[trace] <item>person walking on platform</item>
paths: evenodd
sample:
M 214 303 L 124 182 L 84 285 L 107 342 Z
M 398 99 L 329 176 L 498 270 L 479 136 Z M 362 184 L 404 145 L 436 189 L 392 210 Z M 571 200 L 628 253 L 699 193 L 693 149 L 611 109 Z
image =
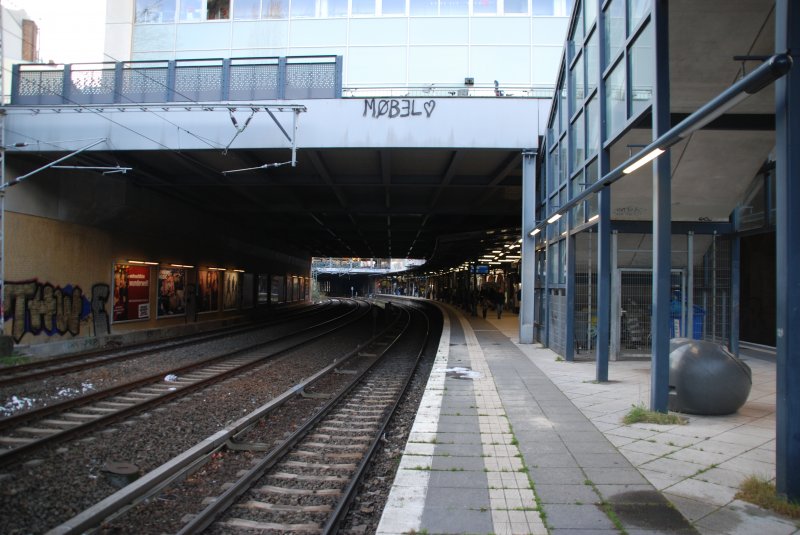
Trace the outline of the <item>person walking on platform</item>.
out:
M 497 319 L 501 319 L 501 317 L 505 300 L 505 295 L 502 289 L 494 289 L 494 293 L 493 298 L 497 313 Z

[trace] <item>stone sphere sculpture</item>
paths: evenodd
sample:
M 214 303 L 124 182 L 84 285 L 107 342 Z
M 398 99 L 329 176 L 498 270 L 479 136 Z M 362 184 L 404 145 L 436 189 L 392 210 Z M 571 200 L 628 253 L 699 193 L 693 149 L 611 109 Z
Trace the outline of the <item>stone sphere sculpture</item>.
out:
M 703 415 L 723 415 L 735 412 L 746 402 L 752 385 L 752 376 L 750 367 L 719 344 L 701 340 L 675 339 L 671 343 L 669 383 L 670 388 L 669 401 L 669 409 L 678 412 Z

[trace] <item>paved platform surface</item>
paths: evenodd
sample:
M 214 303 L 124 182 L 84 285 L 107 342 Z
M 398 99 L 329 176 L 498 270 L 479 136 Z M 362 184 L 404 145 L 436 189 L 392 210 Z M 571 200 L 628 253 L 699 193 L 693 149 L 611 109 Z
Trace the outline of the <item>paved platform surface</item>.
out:
M 620 421 L 633 405 L 649 403 L 649 361 L 611 362 L 608 383 L 594 383 L 594 361 L 565 362 L 541 345 L 518 345 L 518 316 L 505 313 L 502 319 L 469 317 L 444 304 L 445 324 L 434 368 L 377 533 L 389 535 L 402 533 L 571 534 L 613 533 L 644 534 L 800 534 L 797 523 L 733 498 L 739 484 L 748 474 L 775 478 L 775 364 L 767 358 L 742 357 L 753 370 L 753 387 L 747 403 L 736 414 L 719 417 L 689 416 L 687 426 L 663 426 L 648 424 L 623 425 Z

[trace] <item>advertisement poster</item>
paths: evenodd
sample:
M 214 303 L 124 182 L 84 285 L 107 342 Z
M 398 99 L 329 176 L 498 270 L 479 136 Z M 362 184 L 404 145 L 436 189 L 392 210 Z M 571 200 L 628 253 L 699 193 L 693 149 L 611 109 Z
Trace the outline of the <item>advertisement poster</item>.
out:
M 114 270 L 114 294 L 113 317 L 114 322 L 149 319 L 150 313 L 149 295 L 150 291 L 150 266 L 136 266 L 125 264 L 116 264 Z
M 240 279 L 240 273 L 234 272 L 225 272 L 224 283 L 224 289 L 223 308 L 227 310 L 232 309 L 236 309 L 240 307 L 240 298 L 241 294 Z
M 203 270 L 198 273 L 200 293 L 199 304 L 199 312 L 217 311 L 219 307 L 219 271 Z
M 159 292 L 157 316 L 160 317 L 185 314 L 186 310 L 185 305 L 185 296 L 186 270 L 181 268 L 163 268 L 159 270 Z
M 242 290 L 242 308 L 252 308 L 254 305 L 254 289 L 255 279 L 253 274 L 247 273 L 243 275 Z

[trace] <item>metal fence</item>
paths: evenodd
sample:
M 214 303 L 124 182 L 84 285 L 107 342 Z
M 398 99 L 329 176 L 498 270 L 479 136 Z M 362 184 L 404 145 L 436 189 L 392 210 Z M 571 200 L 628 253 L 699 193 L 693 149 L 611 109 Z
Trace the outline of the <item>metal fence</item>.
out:
M 84 64 L 49 65 L 37 64 L 17 64 L 13 66 L 11 105 L 82 105 L 187 102 L 211 102 L 295 99 L 342 98 L 342 56 L 304 56 L 300 57 L 271 57 L 115 62 Z

